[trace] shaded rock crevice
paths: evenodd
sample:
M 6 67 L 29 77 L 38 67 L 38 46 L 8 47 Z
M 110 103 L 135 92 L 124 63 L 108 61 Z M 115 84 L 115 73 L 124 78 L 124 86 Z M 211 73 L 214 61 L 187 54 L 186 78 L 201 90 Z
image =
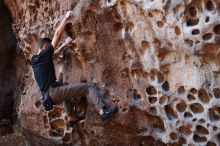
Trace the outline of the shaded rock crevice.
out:
M 9 132 L 12 132 L 12 125 L 14 120 L 15 122 L 16 118 L 16 98 L 14 92 L 16 88 L 16 79 L 17 81 L 16 69 L 15 65 L 16 59 L 16 39 L 13 31 L 12 26 L 13 21 L 10 13 L 4 2 L 5 1 L 0 1 L 0 53 L 1 57 L 0 58 L 0 112 L 0 135 L 3 135 Z

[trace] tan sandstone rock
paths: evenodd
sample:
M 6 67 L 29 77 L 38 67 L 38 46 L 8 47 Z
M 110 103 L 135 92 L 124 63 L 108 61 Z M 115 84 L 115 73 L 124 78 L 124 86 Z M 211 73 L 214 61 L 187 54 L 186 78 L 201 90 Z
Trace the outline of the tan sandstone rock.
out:
M 66 125 L 66 114 L 61 105 L 55 107 L 54 111 L 47 113 L 43 111 L 39 101 L 40 95 L 29 66 L 29 72 L 30 77 L 23 81 L 26 83 L 25 94 L 21 98 L 21 103 L 19 107 L 19 118 L 30 145 L 61 145 L 65 143 L 72 143 L 72 145 L 129 145 L 133 146 L 146 145 L 205 145 L 210 146 L 219 145 L 220 137 L 219 123 L 220 119 L 220 81 L 220 62 L 219 49 L 220 27 L 220 1 L 216 0 L 102 0 L 50 0 L 46 1 L 32 0 L 4 0 L 12 13 L 14 21 L 14 29 L 18 42 L 18 47 L 22 48 L 27 60 L 36 52 L 35 43 L 41 37 L 47 36 L 51 37 L 60 21 L 68 10 L 74 10 L 75 18 L 71 19 L 67 33 L 72 35 L 76 42 L 60 56 L 60 60 L 55 60 L 57 76 L 63 76 L 64 82 L 79 82 L 82 76 L 89 81 L 97 81 L 101 87 L 107 91 L 113 103 L 118 105 L 121 111 L 110 120 L 105 122 L 100 120 L 92 105 L 88 106 L 85 123 L 72 131 Z

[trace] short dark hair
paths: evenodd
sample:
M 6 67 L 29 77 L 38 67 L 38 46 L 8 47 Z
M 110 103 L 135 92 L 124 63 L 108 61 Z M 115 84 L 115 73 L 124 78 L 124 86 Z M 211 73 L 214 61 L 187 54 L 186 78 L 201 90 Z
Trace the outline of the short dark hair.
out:
M 39 39 L 37 43 L 39 48 L 42 49 L 44 45 L 49 44 L 47 45 L 51 44 L 52 40 L 49 38 L 46 37 L 44 38 Z

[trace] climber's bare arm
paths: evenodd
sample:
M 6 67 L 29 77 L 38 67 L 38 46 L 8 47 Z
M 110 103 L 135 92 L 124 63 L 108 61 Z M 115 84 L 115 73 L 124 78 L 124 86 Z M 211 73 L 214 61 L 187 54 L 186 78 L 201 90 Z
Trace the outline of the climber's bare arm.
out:
M 62 34 L 64 31 L 64 30 L 69 18 L 71 17 L 72 13 L 72 11 L 71 11 L 67 12 L 67 13 L 61 23 L 56 30 L 52 40 L 52 43 L 51 43 L 55 50 L 56 50 L 59 42 L 61 38 Z
M 60 54 L 63 50 L 72 40 L 69 36 L 62 45 L 57 49 L 55 51 L 53 55 L 56 56 Z

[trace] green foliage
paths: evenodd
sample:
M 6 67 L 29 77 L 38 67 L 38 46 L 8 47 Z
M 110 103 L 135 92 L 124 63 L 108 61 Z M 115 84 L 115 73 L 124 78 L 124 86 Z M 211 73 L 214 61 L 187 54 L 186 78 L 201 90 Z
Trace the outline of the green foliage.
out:
M 12 121 L 8 118 L 3 118 L 1 119 L 0 120 L 0 126 L 3 125 L 12 125 Z

